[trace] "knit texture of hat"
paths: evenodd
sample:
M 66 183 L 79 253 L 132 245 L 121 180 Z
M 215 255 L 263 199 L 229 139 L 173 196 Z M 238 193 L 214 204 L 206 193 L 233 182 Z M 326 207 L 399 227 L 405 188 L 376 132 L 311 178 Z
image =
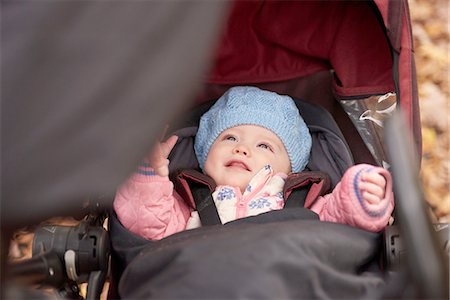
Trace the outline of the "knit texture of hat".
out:
M 195 151 L 200 166 L 203 170 L 206 159 L 212 145 L 219 135 L 225 130 L 240 125 L 258 125 L 270 130 L 278 136 L 283 143 L 291 162 L 292 172 L 299 172 L 303 170 L 308 162 L 312 144 L 312 140 L 309 131 L 294 102 L 289 96 L 283 96 L 273 92 L 265 91 L 255 87 L 246 87 L 243 86 L 230 88 L 201 118 L 194 145 Z

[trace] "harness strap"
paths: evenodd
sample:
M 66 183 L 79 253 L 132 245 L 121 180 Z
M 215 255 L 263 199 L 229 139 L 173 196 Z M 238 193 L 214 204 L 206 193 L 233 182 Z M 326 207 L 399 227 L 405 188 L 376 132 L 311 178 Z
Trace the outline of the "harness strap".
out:
M 202 173 L 192 169 L 182 170 L 177 172 L 175 177 L 173 180 L 175 188 L 180 195 L 187 203 L 190 206 L 198 212 L 203 227 L 204 226 L 215 225 L 222 224 L 213 199 L 212 194 L 216 186 L 215 182 L 209 177 Z
M 293 189 L 289 195 L 285 202 L 284 208 L 303 207 L 304 207 L 305 202 L 311 186 L 309 183 L 307 186 L 304 186 Z
M 193 181 L 188 183 L 190 187 L 192 195 L 193 196 L 197 211 L 199 215 L 202 225 L 203 226 L 217 225 L 222 224 L 210 190 L 208 187 L 198 182 Z

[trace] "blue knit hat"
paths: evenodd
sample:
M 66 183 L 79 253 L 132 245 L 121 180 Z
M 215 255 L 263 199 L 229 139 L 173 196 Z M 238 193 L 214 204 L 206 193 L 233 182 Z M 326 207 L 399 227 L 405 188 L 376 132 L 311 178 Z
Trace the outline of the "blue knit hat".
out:
M 203 170 L 207 156 L 212 145 L 219 135 L 225 130 L 240 125 L 258 125 L 270 130 L 276 134 L 283 143 L 288 153 L 292 168 L 292 172 L 299 172 L 303 170 L 308 162 L 312 144 L 312 140 L 309 131 L 294 102 L 289 96 L 283 96 L 273 92 L 265 91 L 255 87 L 245 87 L 243 86 L 230 88 L 201 118 L 194 145 L 195 151 L 200 166 Z

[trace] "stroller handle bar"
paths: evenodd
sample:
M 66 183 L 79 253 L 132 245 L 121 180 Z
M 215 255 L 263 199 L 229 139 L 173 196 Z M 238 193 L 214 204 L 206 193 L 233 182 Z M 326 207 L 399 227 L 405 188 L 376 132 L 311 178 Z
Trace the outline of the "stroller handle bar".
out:
M 414 148 L 406 129 L 401 110 L 397 110 L 387 121 L 384 128 L 387 150 L 391 164 L 391 170 L 394 180 L 394 190 L 396 197 L 397 210 L 399 229 L 405 243 L 408 272 L 422 297 L 437 299 L 448 299 L 449 294 L 448 271 L 448 257 L 442 249 L 442 244 L 433 226 L 427 211 L 426 203 L 419 179 L 419 169 L 416 163 Z

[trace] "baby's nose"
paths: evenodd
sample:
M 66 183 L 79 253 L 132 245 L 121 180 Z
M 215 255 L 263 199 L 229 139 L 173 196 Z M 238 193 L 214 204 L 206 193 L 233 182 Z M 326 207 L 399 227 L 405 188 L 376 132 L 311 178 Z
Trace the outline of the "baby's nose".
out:
M 238 145 L 233 149 L 233 153 L 236 154 L 241 154 L 247 156 L 249 155 L 249 151 L 248 150 L 245 146 L 239 145 Z

